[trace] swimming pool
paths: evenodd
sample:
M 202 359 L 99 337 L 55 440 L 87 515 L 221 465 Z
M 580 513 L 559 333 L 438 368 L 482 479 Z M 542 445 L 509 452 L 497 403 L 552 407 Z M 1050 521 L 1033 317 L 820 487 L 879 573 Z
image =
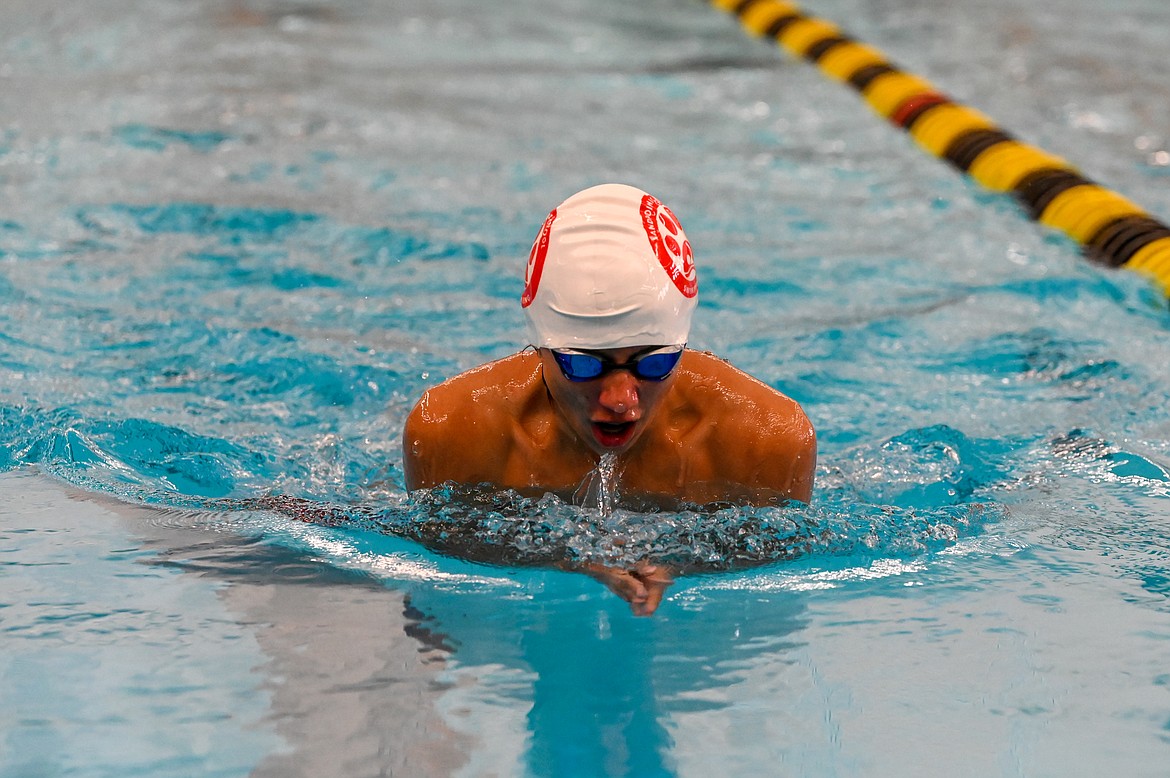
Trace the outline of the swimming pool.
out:
M 854 93 L 743 33 L 733 19 L 699 2 L 410 3 L 115 3 L 25 5 L 0 32 L 0 193 L 0 550 L 0 775 L 350 775 L 625 774 L 938 775 L 1161 774 L 1170 749 L 1169 347 L 1166 303 L 1142 278 L 1086 264 L 1071 242 L 1027 220 L 1010 199 L 982 191 L 875 117 Z M 425 385 L 523 345 L 518 299 L 523 258 L 546 211 L 571 191 L 602 180 L 629 180 L 669 201 L 696 247 L 702 293 L 692 345 L 716 351 L 802 402 L 821 439 L 817 492 L 807 511 L 717 516 L 721 533 L 681 550 L 718 557 L 735 528 L 756 519 L 755 540 L 789 531 L 801 553 L 750 569 L 683 577 L 653 619 L 639 620 L 594 581 L 538 567 L 478 565 L 430 552 L 407 536 L 425 515 L 402 494 L 398 438 L 403 417 Z M 806 5 L 1163 218 L 1170 216 L 1167 87 L 1160 75 L 1170 13 L 1155 0 L 982 4 L 829 0 Z M 484 512 L 482 533 L 503 546 L 589 522 L 565 506 L 501 505 L 498 514 L 533 519 L 518 532 Z M 668 515 L 580 527 L 592 553 L 626 530 L 643 543 L 678 539 L 693 517 Z M 280 497 L 306 501 L 323 520 L 301 522 L 276 509 Z

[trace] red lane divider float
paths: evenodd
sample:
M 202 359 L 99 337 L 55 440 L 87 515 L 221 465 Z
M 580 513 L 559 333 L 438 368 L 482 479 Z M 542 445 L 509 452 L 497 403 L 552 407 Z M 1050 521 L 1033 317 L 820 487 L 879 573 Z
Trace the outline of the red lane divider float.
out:
M 1033 219 L 1069 235 L 1084 247 L 1086 255 L 1095 261 L 1149 275 L 1170 295 L 1170 227 L 1122 196 L 1084 177 L 1068 161 L 1016 139 L 980 112 L 956 102 L 922 78 L 899 69 L 879 51 L 846 35 L 833 23 L 807 15 L 796 4 L 782 0 L 710 0 L 713 6 L 736 15 L 743 26 L 755 35 L 770 38 L 793 55 L 812 62 L 827 75 L 856 89 L 877 113 L 908 132 L 928 152 L 947 161 L 991 190 L 1012 193 L 1022 202 Z

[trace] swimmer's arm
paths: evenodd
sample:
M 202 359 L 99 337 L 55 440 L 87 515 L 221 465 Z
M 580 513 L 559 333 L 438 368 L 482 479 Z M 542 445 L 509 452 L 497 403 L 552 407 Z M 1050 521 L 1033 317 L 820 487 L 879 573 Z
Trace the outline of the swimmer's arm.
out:
M 428 397 L 426 393 L 410 413 L 404 425 L 402 441 L 403 466 L 405 486 L 408 491 L 437 485 L 441 481 L 435 481 L 429 470 L 427 458 L 424 453 L 436 448 L 434 440 L 439 432 L 433 424 L 428 424 L 424 417 Z
M 800 412 L 772 436 L 761 439 L 758 451 L 751 455 L 753 460 L 750 470 L 759 499 L 752 501 L 761 506 L 791 500 L 807 503 L 811 501 L 817 458 L 817 444 L 815 431 L 810 421 Z
M 406 419 L 402 437 L 404 478 L 407 491 L 434 487 L 450 482 L 467 485 L 492 484 L 507 486 L 504 469 L 510 459 L 514 421 L 509 409 L 482 397 L 486 393 L 455 379 L 426 391 Z
M 643 561 L 629 569 L 607 566 L 596 563 L 588 562 L 564 567 L 582 572 L 599 581 L 629 604 L 632 612 L 637 616 L 650 616 L 657 610 L 668 587 L 673 584 L 673 573 L 667 566 Z
M 666 590 L 673 582 L 673 571 L 666 566 L 643 561 L 629 569 L 606 566 L 598 563 L 565 561 L 568 550 L 562 546 L 551 546 L 543 554 L 533 554 L 523 560 L 508 554 L 507 546 L 486 544 L 478 537 L 474 523 L 440 520 L 414 523 L 406 526 L 382 527 L 388 533 L 409 538 L 438 553 L 449 554 L 478 563 L 512 566 L 518 565 L 552 567 L 567 571 L 584 573 L 596 579 L 628 603 L 635 615 L 648 616 L 656 611 Z M 340 510 L 295 497 L 273 496 L 254 500 L 255 507 L 280 513 L 299 521 L 326 526 L 346 526 L 360 519 L 353 512 Z
M 432 488 L 450 482 L 471 484 L 495 480 L 486 465 L 494 460 L 487 442 L 491 437 L 483 434 L 477 415 L 468 412 L 466 401 L 445 397 L 435 398 L 436 390 L 427 390 L 407 418 L 402 428 L 402 473 L 407 491 Z
M 812 423 L 796 401 L 711 354 L 695 352 L 692 360 L 697 374 L 695 404 L 703 409 L 713 430 L 712 449 L 719 452 L 716 480 L 729 486 L 720 499 L 741 504 L 745 502 L 762 507 L 794 500 L 806 503 L 811 500 L 817 455 L 816 435 Z M 716 379 L 708 387 L 706 379 Z
M 789 498 L 808 504 L 812 495 L 817 459 L 817 444 L 815 432 L 810 422 L 806 418 L 792 448 L 791 466 L 787 470 L 787 491 Z

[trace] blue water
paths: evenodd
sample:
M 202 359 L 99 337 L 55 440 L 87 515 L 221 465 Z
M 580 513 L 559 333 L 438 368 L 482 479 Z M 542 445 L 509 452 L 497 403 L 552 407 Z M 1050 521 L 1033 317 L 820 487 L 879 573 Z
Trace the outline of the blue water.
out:
M 0 775 L 812 775 L 1160 775 L 1170 753 L 1169 307 L 1145 278 L 1089 265 L 1072 242 L 1029 221 L 1011 199 L 982 191 L 873 116 L 853 92 L 743 32 L 731 18 L 699 2 L 417 3 L 171 3 L 15 8 L 0 38 L 0 449 Z M 404 494 L 398 441 L 404 416 L 425 386 L 525 345 L 518 300 L 526 251 L 546 211 L 574 190 L 611 179 L 654 191 L 681 217 L 696 248 L 702 293 L 691 345 L 716 352 L 800 401 L 820 433 L 817 491 L 808 507 L 648 515 L 500 495 Z M 1099 2 L 944 4 L 828 0 L 807 6 L 1164 219 L 1170 217 L 1170 90 L 1160 76 L 1170 12 L 1154 0 L 1114 3 L 1105 27 Z M 563 556 L 625 562 L 649 552 L 687 568 L 653 619 L 637 619 L 598 583 L 548 567 Z

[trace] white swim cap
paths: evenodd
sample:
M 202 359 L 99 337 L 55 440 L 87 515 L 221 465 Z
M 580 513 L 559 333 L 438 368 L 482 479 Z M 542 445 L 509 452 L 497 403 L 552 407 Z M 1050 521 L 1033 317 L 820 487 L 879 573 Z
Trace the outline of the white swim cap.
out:
M 687 341 L 692 313 L 697 303 L 697 280 L 692 251 L 679 222 L 665 205 L 649 194 L 627 185 L 603 184 L 572 195 L 548 215 L 530 252 L 522 302 L 534 346 L 556 348 L 609 349 L 648 345 L 681 345 Z

